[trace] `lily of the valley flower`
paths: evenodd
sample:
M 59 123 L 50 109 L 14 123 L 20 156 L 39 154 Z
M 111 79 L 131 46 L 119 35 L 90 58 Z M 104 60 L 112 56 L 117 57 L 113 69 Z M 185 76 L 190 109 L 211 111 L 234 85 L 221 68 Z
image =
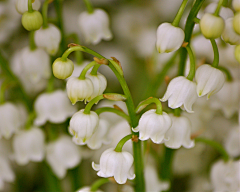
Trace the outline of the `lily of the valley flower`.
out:
M 173 26 L 172 24 L 168 23 L 164 23 L 160 25 L 157 30 L 157 41 L 156 43 L 157 49 L 159 53 L 170 52 L 175 51 L 180 48 L 184 40 L 185 35 L 183 30 L 181 28 Z
M 22 14 L 27 11 L 28 11 L 28 0 L 16 0 L 15 5 L 17 11 L 21 14 Z M 41 1 L 39 0 L 34 0 L 34 2 L 32 4 L 33 9 L 35 10 L 39 10 L 39 9 L 41 5 Z
M 140 135 L 139 138 L 141 140 L 146 140 L 150 138 L 153 142 L 158 144 L 162 142 L 164 138 L 165 134 L 172 124 L 171 119 L 167 113 L 163 112 L 163 114 L 161 115 L 156 113 L 156 109 L 152 109 L 144 113 L 141 117 L 139 121 L 139 125 L 134 129 L 131 129 L 135 132 L 138 132 L 138 130 Z
M 186 148 L 190 148 L 194 147 L 195 143 L 191 139 L 191 124 L 188 118 L 187 118 L 183 116 L 177 117 L 172 115 L 171 117 L 172 121 L 172 125 L 168 131 L 166 132 L 165 136 L 167 139 L 164 143 L 168 148 L 177 149 L 183 146 Z
M 134 175 L 132 168 L 131 170 L 133 163 L 133 156 L 129 153 L 125 151 L 121 152 L 118 152 L 114 151 L 114 148 L 110 148 L 105 151 L 102 154 L 100 158 L 100 164 L 96 164 L 92 161 L 92 166 L 95 171 L 99 171 L 97 173 L 98 176 L 107 178 L 108 177 L 114 177 L 114 178 L 118 184 L 122 184 L 126 183 L 127 179 L 131 180 L 135 178 L 135 173 Z
M 86 143 L 92 136 L 95 131 L 96 131 L 99 121 L 98 115 L 93 111 L 90 111 L 90 114 L 86 114 L 84 113 L 84 109 L 81 110 L 73 115 L 70 121 L 69 127 L 69 131 L 73 137 L 73 139 L 72 137 L 74 143 L 80 145 L 86 144 Z
M 13 142 L 14 155 L 16 162 L 20 165 L 25 165 L 30 161 L 39 162 L 43 160 L 44 156 L 45 147 L 44 144 L 44 134 L 42 130 L 36 127 L 34 127 L 29 130 L 23 131 L 22 131 L 15 135 Z
M 0 190 L 3 190 L 4 188 L 4 182 L 13 182 L 15 178 L 14 172 L 12 170 L 9 164 L 8 159 L 2 156 L 0 156 L 0 171 L 1 169 L 0 174 Z
M 233 0 L 232 2 L 232 6 L 234 9 L 234 10 L 239 12 L 240 10 L 240 0 Z
M 59 29 L 54 25 L 53 24 L 49 24 L 47 28 L 41 28 L 35 32 L 34 37 L 35 42 L 37 46 L 42 48 L 46 50 L 50 55 L 55 55 L 58 50 L 61 39 L 61 33 Z
M 65 91 L 60 90 L 56 90 L 56 91 L 49 93 L 44 93 L 39 96 L 36 100 L 34 106 L 37 116 L 37 117 L 34 122 L 34 124 L 40 126 L 44 124 L 48 121 L 52 122 L 53 123 L 60 123 L 64 122 L 67 118 L 71 116 L 77 111 L 76 107 L 72 106 L 69 100 Z
M 88 78 L 87 77 L 84 79 L 80 79 L 76 77 L 71 77 L 67 82 L 67 83 L 66 87 L 68 96 L 73 105 L 78 101 L 84 101 L 82 100 L 89 101 L 89 99 L 93 93 L 94 89 L 92 81 Z
M 226 150 L 231 157 L 236 157 L 240 156 L 240 142 L 239 138 L 240 134 L 240 127 L 238 126 L 236 126 L 232 128 L 232 131 L 231 129 L 226 137 L 225 142 L 225 146 Z
M 65 177 L 67 170 L 76 166 L 80 163 L 81 159 L 81 156 L 79 148 L 73 143 L 72 142 L 70 137 L 68 136 L 62 136 L 55 141 L 54 141 L 48 144 L 46 148 L 46 157 L 47 161 L 50 165 L 53 171 L 57 176 L 57 177 L 61 179 Z
M 229 19 L 225 20 L 225 26 L 224 30 L 222 34 L 222 38 L 225 42 L 233 45 L 237 45 L 240 44 L 240 35 L 235 32 L 233 28 L 233 18 L 227 18 Z
M 184 110 L 185 108 L 187 112 L 192 113 L 192 107 L 193 103 L 197 100 L 196 87 L 196 83 L 187 79 L 186 77 L 180 76 L 171 80 L 169 84 L 166 92 L 162 99 L 159 100 L 163 101 L 163 102 L 168 100 L 168 105 L 169 107 L 174 109 L 179 107 L 184 106 Z
M 98 75 L 92 75 L 91 73 L 87 73 L 89 74 L 86 74 L 86 77 L 90 79 L 92 81 L 93 85 L 93 91 L 92 95 L 88 98 L 90 100 L 96 97 L 97 96 L 102 94 L 106 88 L 107 84 L 107 80 L 106 79 L 102 74 L 98 73 L 96 74 Z
M 58 58 L 53 62 L 52 69 L 53 73 L 56 78 L 61 79 L 65 79 L 72 75 L 74 69 L 74 65 L 72 61 L 69 59 L 68 59 L 65 61 L 62 60 L 62 58 Z
M 84 187 L 83 187 L 77 190 L 76 192 L 92 192 L 91 189 L 91 187 L 86 186 Z M 104 192 L 101 190 L 97 190 L 94 192 Z
M 112 34 L 109 28 L 109 19 L 107 14 L 104 10 L 100 9 L 95 9 L 93 13 L 84 12 L 79 15 L 79 21 L 78 19 L 80 29 L 84 36 L 86 40 L 86 42 L 94 44 L 97 44 L 102 40 L 100 39 L 109 40 L 112 38 Z
M 205 64 L 203 65 L 202 65 L 197 69 L 195 77 L 196 78 L 197 86 L 197 93 L 199 97 L 203 96 L 207 94 L 207 98 L 209 99 L 211 95 L 215 94 L 216 93 L 222 88 L 225 81 L 225 77 L 222 71 L 211 66 L 212 65 Z

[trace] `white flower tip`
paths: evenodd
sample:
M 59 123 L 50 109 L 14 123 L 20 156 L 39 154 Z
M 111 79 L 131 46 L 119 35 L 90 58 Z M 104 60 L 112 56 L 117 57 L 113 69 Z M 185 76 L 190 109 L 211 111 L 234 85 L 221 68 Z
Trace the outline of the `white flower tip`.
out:
M 100 169 L 100 165 L 98 164 L 94 164 L 96 163 L 92 162 L 92 167 L 95 171 L 99 171 Z

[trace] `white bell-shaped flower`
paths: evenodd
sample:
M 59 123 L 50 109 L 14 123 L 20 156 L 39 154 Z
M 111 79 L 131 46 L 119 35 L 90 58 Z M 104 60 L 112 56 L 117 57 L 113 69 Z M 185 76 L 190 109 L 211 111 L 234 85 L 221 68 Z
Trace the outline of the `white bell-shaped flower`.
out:
M 92 192 L 91 189 L 91 187 L 86 186 L 84 187 L 83 187 L 77 190 L 76 192 Z M 94 192 L 104 192 L 101 190 L 97 190 Z
M 93 134 L 96 130 L 98 126 L 99 120 L 98 116 L 94 111 L 90 111 L 90 113 L 89 114 L 85 114 L 84 112 L 84 108 L 73 115 L 70 121 L 69 127 L 69 131 L 72 136 L 73 134 L 73 142 L 79 145 L 87 144 L 85 143 L 91 138 Z
M 166 52 L 166 53 L 170 52 L 175 51 L 180 48 L 184 40 L 185 36 L 184 32 L 181 28 L 173 26 L 172 24 L 168 23 L 164 23 L 160 25 L 157 30 L 157 39 L 156 46 L 159 53 L 163 53 Z
M 224 160 L 219 160 L 218 162 L 214 163 L 213 167 L 212 165 L 210 176 L 213 189 L 213 192 L 218 192 L 223 191 L 234 192 L 234 191 L 238 192 L 240 188 L 240 168 L 239 170 L 240 164 L 240 160 L 236 161 L 233 161 L 231 160 L 227 162 L 222 161 Z
M 71 77 L 67 82 L 66 86 L 68 98 L 69 98 L 73 105 L 78 101 L 82 101 L 85 100 L 85 102 L 88 101 L 92 94 L 94 90 L 93 84 L 91 80 L 88 78 L 86 78 L 82 80 L 76 77 Z
M 13 142 L 14 155 L 16 162 L 20 165 L 26 165 L 30 161 L 39 162 L 43 160 L 45 151 L 44 140 L 45 136 L 42 130 L 36 127 L 34 127 L 29 130 L 24 130 L 15 135 Z
M 212 95 L 218 92 L 223 86 L 225 81 L 225 77 L 222 71 L 211 66 L 212 65 L 205 64 L 203 65 L 201 65 L 196 71 L 195 80 L 196 78 L 197 86 L 197 93 L 199 97 L 203 96 L 207 94 L 207 98 L 209 99 L 211 95 Z
M 134 175 L 132 168 L 131 170 L 133 163 L 133 156 L 129 153 L 125 151 L 121 152 L 118 152 L 114 151 L 114 148 L 109 148 L 103 152 L 100 158 L 100 164 L 96 164 L 92 161 L 92 166 L 95 171 L 99 171 L 97 173 L 97 175 L 101 177 L 114 177 L 114 178 L 118 184 L 122 184 L 126 183 L 127 179 L 131 180 L 135 178 L 135 173 Z
M 239 106 L 240 88 L 240 81 L 236 80 L 237 81 L 225 82 L 222 88 L 219 92 L 215 94 L 215 96 L 210 105 L 213 109 L 219 109 L 224 113 L 225 117 L 230 118 L 236 113 L 239 111 Z
M 12 135 L 14 133 L 19 130 L 22 124 L 21 117 L 18 108 L 13 104 L 9 102 L 3 103 L 5 104 L 0 105 L 0 138 L 4 137 L 7 139 L 9 139 Z
M 97 128 L 96 129 L 96 130 L 88 141 L 86 142 L 88 147 L 91 149 L 99 149 L 102 145 L 103 144 L 107 144 L 111 141 L 110 140 L 108 137 L 108 133 L 110 125 L 108 121 L 104 119 L 99 119 L 99 123 Z
M 107 86 L 107 82 L 106 77 L 99 73 L 96 74 L 98 75 L 92 75 L 91 73 L 87 73 L 86 76 L 88 78 L 92 81 L 93 85 L 93 91 L 92 95 L 88 98 L 90 100 L 96 97 L 97 96 L 102 94 L 105 90 Z
M 225 20 L 225 26 L 224 30 L 222 34 L 222 39 L 227 43 L 234 45 L 240 44 L 240 35 L 235 32 L 233 28 L 233 18 L 227 18 L 229 19 Z
M 53 63 L 52 68 L 53 74 L 56 78 L 61 79 L 65 79 L 72 75 L 74 69 L 74 65 L 72 61 L 69 59 L 68 59 L 65 61 L 63 61 L 61 57 L 59 58 L 57 58 Z
M 61 179 L 65 177 L 67 170 L 72 168 L 76 166 L 80 163 L 81 159 L 81 155 L 80 148 L 77 146 L 72 142 L 70 137 L 64 135 L 57 139 L 57 140 L 50 143 L 46 146 L 46 159 L 56 176 Z
M 172 123 L 171 119 L 167 113 L 163 112 L 162 115 L 156 113 L 156 109 L 151 109 L 143 114 L 140 119 L 139 121 L 139 125 L 134 129 L 135 128 L 131 129 L 135 132 L 139 132 L 139 139 L 142 140 L 146 140 L 150 138 L 153 142 L 158 144 L 162 142 L 164 138 L 165 134 L 170 127 Z
M 172 122 L 172 126 L 170 128 L 166 133 L 165 136 L 167 139 L 164 143 L 166 147 L 174 149 L 177 149 L 181 147 L 182 146 L 186 148 L 191 148 L 195 146 L 195 144 L 193 140 L 191 140 L 191 124 L 189 119 L 183 116 L 178 117 L 171 115 Z
M 239 12 L 240 10 L 240 0 L 233 0 L 232 3 L 232 7 L 233 7 L 235 11 Z
M 34 33 L 34 39 L 37 46 L 46 50 L 50 55 L 54 55 L 57 53 L 61 39 L 61 33 L 59 29 L 54 25 L 49 23 L 47 28 L 41 28 Z
M 109 19 L 107 14 L 104 10 L 100 9 L 95 9 L 93 13 L 84 12 L 80 14 L 78 20 L 79 26 L 81 31 L 84 36 L 87 43 L 97 44 L 102 40 L 100 39 L 109 40 L 112 38 L 112 34 L 109 28 Z
M 22 14 L 27 11 L 28 11 L 28 0 L 16 0 L 15 5 L 17 11 L 21 14 Z M 35 10 L 39 10 L 41 5 L 41 1 L 39 0 L 34 0 L 32 4 L 33 9 Z
M 174 109 L 183 106 L 185 110 L 186 109 L 187 112 L 192 113 L 192 107 L 193 103 L 197 100 L 196 87 L 196 83 L 187 79 L 186 77 L 180 76 L 171 80 L 167 88 L 167 90 L 165 94 L 162 99 L 159 100 L 163 101 L 163 102 L 168 100 L 168 105 L 169 107 Z
M 230 156 L 232 157 L 236 157 L 240 156 L 240 138 L 239 140 L 240 136 L 240 127 L 239 125 L 233 128 L 233 129 L 229 131 L 228 135 L 226 136 L 225 143 L 225 148 Z
M 48 93 L 44 93 L 40 95 L 39 96 L 36 100 L 34 106 L 37 116 L 35 120 L 34 119 L 34 124 L 38 126 L 44 125 L 47 121 L 49 121 L 53 123 L 60 123 L 64 122 L 67 118 L 71 116 L 77 111 L 76 107 L 71 105 L 71 103 L 68 98 L 66 92 L 61 90 L 56 90 L 56 91 Z
M 8 159 L 2 156 L 0 156 L 0 190 L 3 190 L 4 188 L 4 182 L 13 182 L 15 178 L 14 172 L 12 170 L 9 164 Z

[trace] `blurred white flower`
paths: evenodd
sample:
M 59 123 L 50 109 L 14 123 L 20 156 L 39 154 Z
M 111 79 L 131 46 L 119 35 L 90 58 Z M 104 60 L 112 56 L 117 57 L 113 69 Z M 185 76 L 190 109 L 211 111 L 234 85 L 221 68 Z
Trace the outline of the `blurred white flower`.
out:
M 209 99 L 211 95 L 212 95 L 218 92 L 223 86 L 225 81 L 225 77 L 222 71 L 211 66 L 212 65 L 205 64 L 203 65 L 202 65 L 196 70 L 196 74 L 195 76 L 197 84 L 197 93 L 199 97 L 203 96 L 207 94 L 207 98 Z
M 101 144 L 106 144 L 110 143 L 110 140 L 108 136 L 108 133 L 110 125 L 108 121 L 100 118 L 99 121 L 98 128 L 97 126 L 96 130 L 87 142 L 86 142 L 88 147 L 91 149 L 98 149 L 103 145 Z
M 233 18 L 227 18 L 229 19 L 225 20 L 225 26 L 224 30 L 222 34 L 222 39 L 227 43 L 234 45 L 240 44 L 240 35 L 235 32 L 233 28 Z
M 72 139 L 75 144 L 80 145 L 86 144 L 86 143 L 92 136 L 96 130 L 98 126 L 99 122 L 99 118 L 97 114 L 93 111 L 89 111 L 91 112 L 89 114 L 85 114 L 84 111 L 84 109 L 82 109 L 74 114 L 70 120 L 69 129 L 70 134 L 74 136 L 73 137 Z
M 4 182 L 13 182 L 15 178 L 14 172 L 12 170 L 9 164 L 8 159 L 7 159 L 4 157 L 0 156 L 0 190 L 3 190 L 4 188 Z
M 44 140 L 44 134 L 42 130 L 36 127 L 33 127 L 29 130 L 23 130 L 14 136 L 13 141 L 14 156 L 16 161 L 19 165 L 26 165 L 30 161 L 39 162 L 43 160 L 45 151 Z
M 213 164 L 210 175 L 211 179 L 212 187 L 213 185 L 213 190 L 214 192 L 225 191 L 233 192 L 234 191 L 239 192 L 240 186 L 240 168 L 239 170 L 240 164 L 240 160 L 236 161 L 229 160 L 228 162 L 224 162 L 223 160 L 219 160 Z
M 163 102 L 168 100 L 168 105 L 169 107 L 174 109 L 179 107 L 183 107 L 187 112 L 192 113 L 193 113 L 192 108 L 193 103 L 197 100 L 196 87 L 196 83 L 187 79 L 188 78 L 181 76 L 179 76 L 171 80 L 167 88 L 167 90 L 164 96 L 159 100 L 163 101 Z
M 54 55 L 57 53 L 61 39 L 61 34 L 60 30 L 56 26 L 52 24 L 48 24 L 48 27 L 46 28 L 41 27 L 41 28 L 34 33 L 34 39 L 37 46 L 46 50 L 50 55 Z
M 92 192 L 91 189 L 91 187 L 86 186 L 84 187 L 83 187 L 77 190 L 76 192 Z M 94 192 L 104 192 L 101 190 L 97 190 Z
M 133 161 L 133 156 L 129 153 L 125 151 L 119 152 L 114 151 L 114 148 L 110 148 L 103 152 L 103 153 L 100 158 L 100 164 L 96 164 L 92 161 L 92 166 L 95 171 L 98 171 L 97 175 L 101 177 L 114 177 L 114 178 L 118 184 L 122 184 L 126 183 L 127 179 L 131 180 L 135 178 L 135 174 L 134 174 L 132 169 Z
M 191 124 L 188 118 L 187 118 L 183 116 L 177 117 L 170 114 L 171 116 L 172 121 L 172 125 L 168 131 L 166 132 L 165 137 L 169 139 L 165 141 L 164 142 L 165 146 L 169 148 L 176 149 L 180 148 L 182 146 L 186 148 L 191 148 L 195 146 L 195 144 L 193 140 L 191 140 Z
M 85 102 L 88 101 L 92 94 L 94 90 L 93 84 L 91 80 L 90 79 L 86 77 L 86 78 L 82 80 L 83 79 L 79 79 L 76 77 L 71 77 L 67 82 L 66 86 L 68 98 L 69 98 L 73 105 L 78 101 L 82 101 L 85 100 Z
M 236 157 L 240 156 L 240 138 L 239 140 L 240 136 L 240 126 L 238 126 L 240 125 L 236 126 L 231 130 L 229 132 L 226 138 L 225 139 L 225 147 L 228 153 L 231 157 Z
M 35 120 L 34 119 L 34 124 L 38 126 L 44 125 L 47 121 L 49 121 L 53 123 L 60 123 L 64 122 L 67 118 L 73 115 L 77 110 L 75 106 L 72 106 L 69 100 L 65 91 L 61 90 L 56 90 L 56 91 L 48 93 L 44 93 L 40 95 L 39 95 L 34 104 L 34 106 L 37 116 Z
M 15 105 L 9 102 L 7 102 L 5 103 L 0 105 L 0 138 L 2 138 L 2 136 L 7 139 L 9 139 L 12 135 L 14 133 L 18 131 L 22 125 L 22 121 L 19 110 L 18 109 Z
M 228 82 L 229 81 L 225 82 L 222 88 L 219 92 L 215 94 L 214 98 L 210 104 L 211 108 L 216 109 L 220 109 L 224 113 L 225 117 L 229 118 L 232 117 L 233 114 L 238 112 L 239 110 L 240 89 L 240 82 L 237 80 L 234 81 Z
M 229 7 L 222 6 L 220 10 L 219 15 L 221 17 L 225 20 L 229 18 L 234 16 L 234 11 L 233 13 L 232 9 L 228 8 Z M 205 13 L 212 13 L 212 15 L 215 11 L 218 5 L 218 3 L 214 3 L 216 2 L 210 4 L 205 8 L 204 12 L 205 10 Z
M 170 52 L 175 51 L 180 48 L 184 40 L 185 36 L 184 32 L 181 28 L 173 26 L 172 24 L 168 23 L 164 23 L 160 25 L 157 30 L 157 41 L 156 43 L 157 49 L 159 53 Z
M 28 0 L 15 0 L 15 5 L 16 9 L 18 12 L 18 13 L 22 14 L 27 11 L 28 11 Z M 39 10 L 41 6 L 41 1 L 39 0 L 34 0 L 32 4 L 32 8 L 35 10 Z
M 170 127 L 172 123 L 171 119 L 167 113 L 163 112 L 162 115 L 156 113 L 156 109 L 151 109 L 143 114 L 140 119 L 139 121 L 139 125 L 134 129 L 135 128 L 131 129 L 135 132 L 139 132 L 139 139 L 142 140 L 147 140 L 150 138 L 153 142 L 158 144 L 162 142 L 165 136 L 165 134 Z
M 104 10 L 100 9 L 95 9 L 91 14 L 87 12 L 82 12 L 79 16 L 78 21 L 80 29 L 84 36 L 87 43 L 97 44 L 102 40 L 100 39 L 109 40 L 112 38 L 112 34 L 109 28 L 109 19 L 107 14 Z
M 86 76 L 88 78 L 92 81 L 93 85 L 93 91 L 92 95 L 87 99 L 90 100 L 91 100 L 97 96 L 101 95 L 105 90 L 107 86 L 107 80 L 104 75 L 103 75 L 99 73 L 96 74 L 98 75 L 92 75 L 91 73 L 87 73 Z
M 64 135 L 59 138 L 55 141 L 49 143 L 46 147 L 46 159 L 56 176 L 61 179 L 65 177 L 67 170 L 72 168 L 76 166 L 80 163 L 81 159 L 81 155 L 80 148 L 77 146 L 72 142 L 70 137 Z
M 234 10 L 239 12 L 240 10 L 240 0 L 233 0 L 232 2 L 232 6 L 234 9 Z

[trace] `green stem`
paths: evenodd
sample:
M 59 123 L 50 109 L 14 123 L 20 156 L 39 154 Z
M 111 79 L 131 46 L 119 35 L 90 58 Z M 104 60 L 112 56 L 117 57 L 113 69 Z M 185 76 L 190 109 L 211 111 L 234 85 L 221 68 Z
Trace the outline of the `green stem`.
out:
M 42 27 L 43 29 L 48 28 L 48 16 L 47 18 L 48 8 L 49 0 L 45 0 L 44 5 L 43 3 L 42 11 L 43 23 Z
M 187 78 L 188 79 L 191 81 L 192 81 L 195 75 L 195 60 L 191 47 L 190 49 L 190 45 L 187 45 L 186 47 L 190 60 L 190 70 L 188 75 Z
M 196 0 L 191 10 L 187 19 L 184 32 L 185 32 L 185 39 L 184 41 L 189 43 L 190 44 L 192 34 L 194 26 L 195 25 L 194 18 L 196 18 L 197 15 L 201 7 L 205 0 Z M 181 48 L 180 51 L 180 58 L 178 74 L 179 76 L 183 76 L 184 74 L 185 65 L 187 57 L 187 50 L 185 48 Z
M 152 103 L 155 103 L 157 108 L 156 110 L 156 114 L 162 115 L 162 105 L 159 99 L 155 98 L 149 98 L 139 103 L 138 107 L 137 105 L 135 112 L 136 110 L 136 113 L 138 113 L 144 108 L 148 105 Z
M 227 7 L 228 5 L 228 0 L 223 0 L 222 6 L 223 6 Z M 231 6 L 230 4 L 229 7 Z
M 219 0 L 218 6 L 217 7 L 214 13 L 215 16 L 218 16 L 222 6 L 223 2 L 223 0 Z
M 76 64 L 81 65 L 83 61 L 83 56 L 82 52 L 78 51 L 75 52 Z M 80 42 L 77 34 L 76 33 L 72 33 L 72 34 L 68 36 L 68 38 L 72 38 L 74 41 L 74 43 L 79 44 L 80 44 Z
M 48 81 L 48 83 L 46 91 L 49 93 L 53 91 L 54 89 L 54 80 L 55 78 L 52 74 L 50 78 Z
M 91 0 L 84 0 L 86 6 L 89 14 L 91 14 L 95 11 L 94 10 L 90 1 Z
M 109 107 L 104 107 L 102 108 L 96 109 L 95 112 L 99 115 L 104 112 L 111 112 L 116 114 L 122 117 L 128 121 L 129 123 L 130 121 L 130 119 L 128 115 L 127 115 L 123 112 L 117 109 Z
M 196 17 L 194 18 L 194 22 L 199 24 L 200 23 L 200 19 Z
M 210 39 L 213 49 L 214 53 L 214 59 L 212 64 L 212 68 L 213 67 L 217 68 L 219 63 L 219 53 L 217 45 L 214 39 Z
M 34 11 L 32 7 L 32 0 L 28 0 L 28 12 L 31 13 Z
M 221 144 L 215 141 L 209 139 L 203 138 L 202 138 L 198 137 L 200 138 L 195 138 L 195 142 L 199 142 L 204 143 L 212 147 L 219 152 L 222 156 L 225 162 L 227 162 L 229 160 L 229 156 L 228 154 Z
M 67 61 L 67 59 L 70 53 L 72 53 L 74 51 L 84 51 L 82 47 L 83 46 L 74 46 L 69 48 L 63 53 L 62 58 L 63 61 Z
M 91 75 L 97 75 L 98 70 L 100 66 L 100 64 L 96 65 L 95 65 L 92 70 L 91 73 Z
M 4 82 L 3 81 L 1 85 L 0 83 L 1 88 L 0 89 L 0 105 L 3 104 L 4 104 L 5 100 L 5 91 L 8 83 L 9 82 L 5 81 Z
M 33 124 L 33 120 L 36 118 L 36 114 L 34 110 L 33 112 L 31 112 L 28 116 L 27 123 L 26 121 L 25 128 L 27 130 L 29 130 Z
M 91 109 L 94 104 L 103 99 L 104 99 L 103 94 L 98 96 L 97 96 L 90 101 L 86 106 L 84 110 L 84 114 L 90 114 Z
M 93 61 L 90 63 L 85 67 L 84 68 L 81 73 L 79 77 L 79 79 L 84 80 L 85 78 L 85 76 L 88 70 L 94 66 L 96 65 L 99 66 L 101 65 L 99 64 L 94 61 Z
M 130 134 L 126 136 L 119 141 L 115 149 L 116 152 L 122 152 L 122 148 L 125 143 L 129 140 L 132 139 L 132 134 Z
M 183 1 L 180 7 L 176 16 L 175 17 L 174 21 L 172 23 L 173 26 L 178 27 L 180 21 L 184 12 L 184 10 L 188 1 L 189 0 L 183 0 Z
M 183 111 L 179 108 L 175 108 L 177 109 L 174 109 L 174 116 L 179 117 L 181 115 L 181 111 Z
M 30 31 L 29 38 L 29 42 L 30 50 L 33 51 L 37 48 L 35 43 L 34 36 L 35 31 Z
M 104 184 L 109 182 L 109 179 L 107 178 L 102 178 L 100 179 L 99 179 L 92 184 L 90 191 L 93 192 L 97 191 L 98 188 Z
M 227 68 L 220 66 L 216 67 L 223 72 L 224 72 L 227 78 L 228 83 L 229 82 L 233 81 L 233 78 L 230 72 Z

